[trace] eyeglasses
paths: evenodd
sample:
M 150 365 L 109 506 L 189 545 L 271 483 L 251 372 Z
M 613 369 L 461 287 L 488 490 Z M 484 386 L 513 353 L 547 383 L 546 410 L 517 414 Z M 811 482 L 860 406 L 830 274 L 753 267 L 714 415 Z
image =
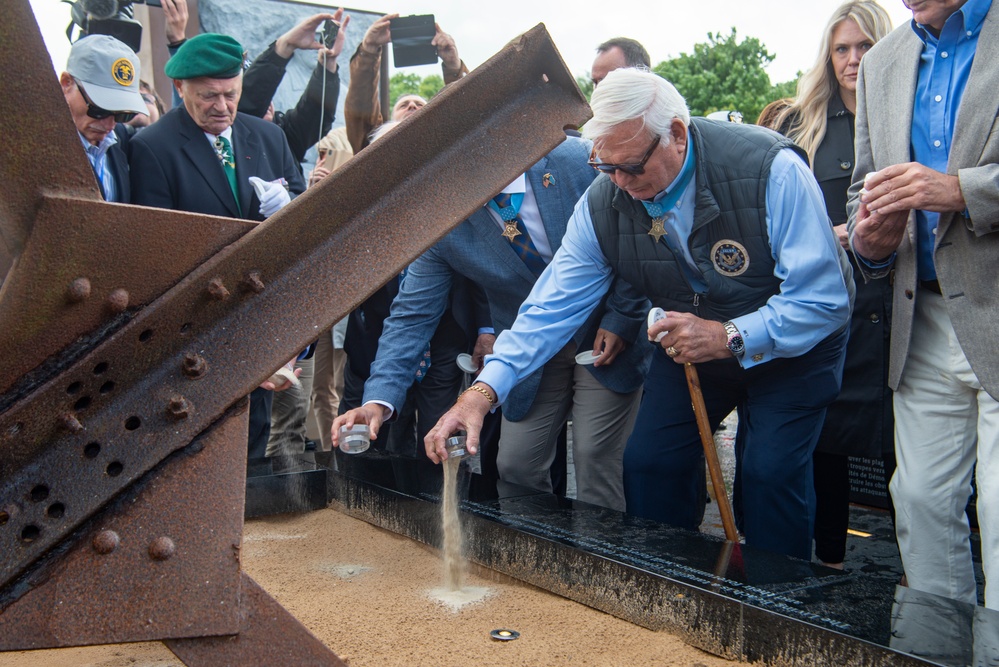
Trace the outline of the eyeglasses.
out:
M 619 170 L 631 175 L 640 175 L 644 173 L 644 168 L 660 141 L 662 135 L 656 135 L 641 161 L 636 164 L 616 164 L 600 162 L 596 160 L 595 149 L 592 149 L 588 163 L 593 168 L 603 173 L 612 174 Z
M 107 118 L 113 116 L 116 123 L 125 123 L 133 119 L 137 114 L 134 112 L 121 112 L 109 111 L 95 105 L 86 94 L 83 87 L 78 80 L 74 79 L 76 81 L 77 87 L 83 99 L 87 105 L 87 115 L 96 120 L 102 120 Z

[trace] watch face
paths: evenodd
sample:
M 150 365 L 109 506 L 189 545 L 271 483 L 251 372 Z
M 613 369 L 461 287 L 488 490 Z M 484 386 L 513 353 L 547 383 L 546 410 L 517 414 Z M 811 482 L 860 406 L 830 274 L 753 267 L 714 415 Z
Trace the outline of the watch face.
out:
M 744 342 L 741 336 L 738 335 L 731 338 L 728 343 L 728 347 L 731 352 L 736 355 L 741 355 L 744 350 Z

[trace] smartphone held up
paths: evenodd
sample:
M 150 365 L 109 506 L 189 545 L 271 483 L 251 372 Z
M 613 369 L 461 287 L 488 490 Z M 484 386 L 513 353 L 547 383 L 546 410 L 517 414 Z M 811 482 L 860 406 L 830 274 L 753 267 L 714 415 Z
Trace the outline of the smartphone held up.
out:
M 436 27 L 434 15 L 414 15 L 390 19 L 390 27 L 394 64 L 395 68 L 431 64 L 435 64 L 438 59 L 437 49 L 432 43 L 436 33 Z

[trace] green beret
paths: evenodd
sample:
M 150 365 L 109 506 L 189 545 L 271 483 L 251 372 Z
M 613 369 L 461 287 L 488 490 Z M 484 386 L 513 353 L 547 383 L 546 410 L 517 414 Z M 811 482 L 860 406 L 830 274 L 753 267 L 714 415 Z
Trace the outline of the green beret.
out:
M 167 75 L 173 79 L 178 80 L 206 77 L 224 79 L 235 77 L 241 72 L 244 60 L 244 49 L 233 37 L 214 33 L 202 33 L 185 41 L 167 63 L 164 70 Z

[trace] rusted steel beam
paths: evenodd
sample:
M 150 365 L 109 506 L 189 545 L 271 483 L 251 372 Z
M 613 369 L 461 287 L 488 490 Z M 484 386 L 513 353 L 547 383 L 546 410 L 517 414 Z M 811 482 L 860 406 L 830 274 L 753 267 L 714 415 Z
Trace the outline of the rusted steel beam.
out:
M 204 667 L 266 665 L 281 665 L 337 667 L 347 667 L 345 663 L 244 573 L 241 580 L 240 613 L 241 626 L 238 635 L 227 637 L 207 637 L 167 640 L 163 643 L 190 667 Z
M 29 578 L 13 586 L 25 592 L 21 597 L 8 590 L 0 600 L 0 651 L 24 650 L 198 636 L 229 635 L 240 632 L 240 549 L 243 521 L 248 401 L 244 400 L 189 446 L 171 456 L 108 505 L 76 533 L 67 551 L 33 569 Z M 52 498 L 39 489 L 35 497 L 49 511 L 60 511 Z M 81 466 L 105 466 L 107 459 L 98 451 L 93 458 L 77 463 Z
M 13 270 L 4 284 L 0 304 L 0 396 L 12 386 L 16 381 L 75 342 L 114 320 L 123 310 L 144 307 L 225 246 L 257 225 L 253 222 L 180 213 L 166 210 L 43 196 L 30 237 L 17 261 L 29 270 Z
M 447 88 L 422 111 L 263 224 L 222 250 L 99 344 L 36 389 L 7 392 L 12 403 L 0 417 L 0 587 L 7 584 L 117 494 L 175 450 L 185 446 L 227 408 L 489 198 L 565 138 L 562 127 L 583 122 L 590 111 L 542 25 L 520 37 L 463 80 Z M 41 484 L 65 510 L 58 518 L 46 515 L 46 503 L 32 502 L 31 491 Z M 96 446 L 104 457 L 100 466 L 81 466 L 81 460 Z
M 28 0 L 4 0 L 0 5 L 0 94 L 0 136 L 5 137 L 3 156 L 0 160 L 0 281 L 22 249 L 31 231 L 35 213 L 43 193 L 100 201 L 101 197 L 94 174 L 80 148 L 80 139 L 72 123 L 59 85 L 50 82 L 48 64 L 50 60 Z

